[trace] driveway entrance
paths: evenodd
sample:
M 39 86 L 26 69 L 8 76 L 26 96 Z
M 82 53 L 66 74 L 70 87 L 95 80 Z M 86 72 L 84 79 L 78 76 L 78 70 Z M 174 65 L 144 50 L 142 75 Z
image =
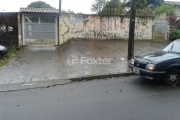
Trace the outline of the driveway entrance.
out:
M 41 9 L 35 8 L 22 8 L 20 9 L 22 17 L 23 41 L 23 45 L 58 45 L 58 10 L 54 9 L 42 8 Z
M 46 46 L 24 46 L 22 50 L 18 53 L 16 57 L 6 65 L 0 69 L 0 84 L 29 83 L 43 81 L 58 80 L 76 78 L 81 78 L 86 76 L 103 75 L 116 74 L 125 73 L 129 72 L 128 67 L 127 55 L 127 51 L 128 41 L 97 41 L 89 40 L 91 41 L 83 40 L 72 41 L 64 47 Z M 135 41 L 135 55 L 145 54 L 157 51 L 162 49 L 167 43 L 160 42 L 142 41 Z M 111 59 L 112 57 L 113 61 L 109 64 L 87 64 L 86 62 L 77 64 L 72 67 L 68 62 L 68 58 L 72 55 L 77 56 L 79 59 L 84 58 L 96 59 L 100 58 L 105 59 L 103 58 Z
M 27 15 L 23 18 L 25 18 L 25 41 L 26 45 L 40 45 L 42 44 L 55 45 L 55 43 L 57 38 L 55 37 L 57 36 L 56 33 L 57 29 L 56 31 L 56 20 L 55 16 L 33 16 Z

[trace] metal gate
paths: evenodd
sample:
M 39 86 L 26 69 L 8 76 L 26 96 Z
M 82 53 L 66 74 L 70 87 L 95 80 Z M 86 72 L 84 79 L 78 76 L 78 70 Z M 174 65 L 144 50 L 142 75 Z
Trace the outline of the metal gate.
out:
M 161 19 L 155 19 L 155 24 L 154 28 L 155 26 L 154 30 L 155 28 L 154 33 L 154 40 L 166 40 L 167 38 L 166 37 L 167 31 L 166 33 L 167 29 L 167 20 Z
M 24 31 L 24 44 L 27 45 L 57 45 L 57 23 L 56 16 L 39 16 L 25 15 L 24 18 L 24 24 L 25 22 Z
M 17 47 L 18 45 L 18 28 L 17 13 L 0 13 L 0 44 L 2 45 L 9 46 L 13 46 Z

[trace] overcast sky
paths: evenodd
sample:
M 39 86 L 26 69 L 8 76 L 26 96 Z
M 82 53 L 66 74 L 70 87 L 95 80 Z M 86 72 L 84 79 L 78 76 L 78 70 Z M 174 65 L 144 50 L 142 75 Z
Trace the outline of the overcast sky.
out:
M 66 10 L 71 9 L 69 10 L 73 11 L 77 13 L 78 12 L 87 13 L 85 14 L 90 14 L 91 12 L 90 7 L 91 9 L 91 4 L 95 1 L 93 0 L 62 0 L 62 9 Z M 32 2 L 36 1 L 40 1 L 40 0 L 1 0 L 0 7 L 0 11 L 1 13 L 4 9 L 5 12 L 15 12 L 20 11 L 18 10 L 22 7 L 28 7 L 26 6 Z M 59 7 L 59 0 L 41 0 L 42 1 L 44 1 L 54 7 L 57 8 Z M 179 1 L 180 3 L 180 0 L 166 0 L 169 1 Z

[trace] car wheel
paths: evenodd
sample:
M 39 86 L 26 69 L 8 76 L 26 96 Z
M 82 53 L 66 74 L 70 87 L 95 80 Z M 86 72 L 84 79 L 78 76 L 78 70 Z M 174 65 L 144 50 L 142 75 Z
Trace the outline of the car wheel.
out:
M 180 70 L 176 69 L 172 69 L 170 70 L 169 70 L 166 76 L 165 81 L 166 84 L 171 86 L 175 86 L 179 84 L 180 82 Z

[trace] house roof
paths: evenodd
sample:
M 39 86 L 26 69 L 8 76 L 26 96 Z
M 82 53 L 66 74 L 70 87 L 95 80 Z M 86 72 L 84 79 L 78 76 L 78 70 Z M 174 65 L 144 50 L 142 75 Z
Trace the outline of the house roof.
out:
M 173 4 L 179 6 L 180 6 L 180 2 L 176 1 L 164 1 L 165 4 Z
M 20 8 L 20 12 L 29 13 L 59 13 L 59 10 L 54 8 Z

